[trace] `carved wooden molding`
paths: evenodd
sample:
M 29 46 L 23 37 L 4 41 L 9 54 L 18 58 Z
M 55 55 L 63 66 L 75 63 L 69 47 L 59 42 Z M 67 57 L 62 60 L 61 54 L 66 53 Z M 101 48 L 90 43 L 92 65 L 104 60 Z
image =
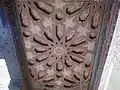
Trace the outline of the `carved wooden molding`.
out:
M 111 75 L 113 66 L 115 65 L 117 65 L 115 66 L 120 65 L 120 61 L 119 57 L 120 53 L 120 43 L 119 45 L 120 37 L 120 29 L 119 31 L 120 26 L 119 28 L 120 22 L 120 11 L 119 9 L 119 14 L 117 20 L 116 26 L 115 29 L 111 43 L 107 58 L 104 68 L 101 80 L 99 88 L 99 90 L 106 90 L 110 75 Z
M 99 62 L 98 69 L 96 71 L 96 76 L 95 74 L 96 77 L 94 79 L 94 90 L 98 89 L 98 88 L 100 84 L 100 82 L 102 85 L 102 80 L 101 82 L 100 81 L 102 74 L 105 75 L 101 72 L 103 72 L 104 65 L 105 65 L 108 54 L 109 49 L 111 44 L 111 39 L 112 41 L 113 34 L 115 27 L 118 14 L 119 4 L 120 3 L 116 0 L 110 0 L 107 2 L 106 15 L 105 16 L 106 20 L 106 24 L 104 29 L 105 31 L 104 36 L 104 40 L 101 51 L 102 52 L 100 56 Z M 103 83 L 103 84 L 104 85 L 106 83 Z M 103 80 L 104 81 L 105 81 L 105 79 Z M 102 88 L 104 88 L 103 86 Z

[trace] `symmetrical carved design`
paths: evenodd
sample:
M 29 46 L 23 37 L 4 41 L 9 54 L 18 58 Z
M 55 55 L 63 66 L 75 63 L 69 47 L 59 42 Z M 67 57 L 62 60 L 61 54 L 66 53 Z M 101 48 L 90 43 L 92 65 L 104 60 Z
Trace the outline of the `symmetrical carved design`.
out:
M 92 69 L 94 58 L 95 48 L 98 38 L 100 30 L 103 10 L 104 8 L 104 1 L 100 0 L 91 1 L 89 0 L 34 0 L 16 0 L 16 5 L 18 13 L 21 29 L 21 33 L 23 38 L 25 50 L 28 62 L 29 71 L 33 85 L 33 87 L 43 87 L 44 90 L 78 90 L 87 90 L 89 85 Z

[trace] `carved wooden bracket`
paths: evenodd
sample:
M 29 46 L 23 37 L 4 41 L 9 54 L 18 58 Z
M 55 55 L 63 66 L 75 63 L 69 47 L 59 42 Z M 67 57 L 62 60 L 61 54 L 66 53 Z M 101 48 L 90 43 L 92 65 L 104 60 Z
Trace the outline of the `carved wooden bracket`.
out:
M 92 71 L 94 64 L 94 58 L 96 54 L 95 54 L 97 47 L 101 28 L 105 5 L 105 0 L 14 0 L 15 4 L 16 12 L 18 19 L 20 32 L 20 36 L 23 43 L 22 45 L 23 47 L 23 51 L 25 54 L 26 61 L 28 69 L 28 73 L 30 77 L 30 82 L 35 90 L 38 88 L 41 90 L 88 90 L 89 88 L 91 77 Z

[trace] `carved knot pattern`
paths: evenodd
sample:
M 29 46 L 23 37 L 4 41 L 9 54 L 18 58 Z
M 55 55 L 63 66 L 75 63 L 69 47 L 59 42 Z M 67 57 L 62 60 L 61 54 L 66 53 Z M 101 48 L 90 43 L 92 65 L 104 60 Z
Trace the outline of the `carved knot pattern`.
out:
M 21 29 L 21 33 L 24 43 L 24 47 L 26 55 L 28 61 L 29 73 L 30 74 L 33 85 L 34 88 L 39 87 L 43 87 L 43 90 L 77 90 L 88 90 L 88 86 L 89 86 L 92 69 L 94 58 L 95 49 L 99 34 L 100 30 L 102 17 L 104 7 L 104 2 L 101 0 L 90 1 L 90 0 L 56 0 L 17 0 L 16 3 Z

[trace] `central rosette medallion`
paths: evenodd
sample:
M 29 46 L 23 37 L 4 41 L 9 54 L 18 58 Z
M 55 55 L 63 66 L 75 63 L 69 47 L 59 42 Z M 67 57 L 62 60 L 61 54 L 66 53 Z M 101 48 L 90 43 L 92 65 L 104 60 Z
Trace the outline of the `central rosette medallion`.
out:
M 56 47 L 55 47 L 53 51 L 54 55 L 59 56 L 63 55 L 67 53 L 66 49 L 60 46 Z

